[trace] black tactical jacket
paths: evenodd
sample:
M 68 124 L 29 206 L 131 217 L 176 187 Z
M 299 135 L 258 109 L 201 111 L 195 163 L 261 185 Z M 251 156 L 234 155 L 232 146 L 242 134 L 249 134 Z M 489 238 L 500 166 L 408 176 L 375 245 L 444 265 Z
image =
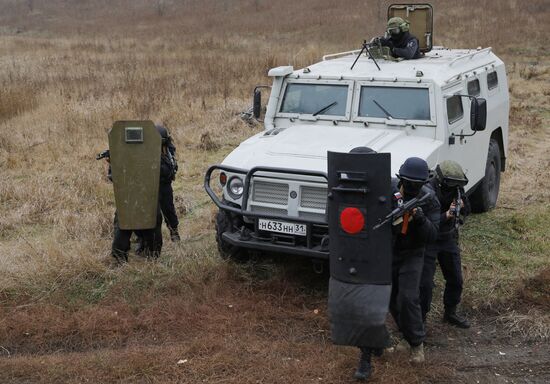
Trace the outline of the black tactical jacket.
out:
M 440 203 L 440 223 L 439 227 L 438 240 L 444 240 L 458 237 L 458 232 L 455 227 L 455 218 L 447 219 L 446 213 L 449 209 L 452 202 L 457 197 L 456 188 L 446 191 L 440 184 L 436 178 L 435 178 L 430 181 L 430 186 L 434 191 Z M 464 203 L 461 209 L 460 214 L 461 217 L 467 217 L 471 212 L 471 206 L 469 200 L 465 194 L 464 189 L 460 188 L 461 197 Z
M 421 207 L 426 220 L 420 223 L 415 219 L 409 222 L 407 234 L 401 234 L 402 224 L 392 226 L 394 245 L 394 254 L 397 255 L 411 251 L 420 251 L 422 252 L 427 243 L 435 242 L 439 230 L 440 214 L 440 205 L 434 191 L 426 185 L 421 188 L 420 197 L 428 193 L 432 197 L 419 206 Z M 398 200 L 395 193 L 399 193 L 399 185 L 395 178 L 392 182 L 392 187 L 394 195 L 392 199 L 393 209 L 397 208 L 398 204 Z
M 381 38 L 381 43 L 383 46 L 387 46 L 391 48 L 394 57 L 400 57 L 406 59 L 417 59 L 421 56 L 418 39 L 413 35 L 408 32 L 404 32 L 400 39 L 396 41 L 390 37 L 386 38 Z
M 175 158 L 173 156 L 171 157 L 166 154 L 161 154 L 160 175 L 160 183 L 166 184 L 172 182 L 175 178 L 176 170 L 177 170 L 175 162 Z

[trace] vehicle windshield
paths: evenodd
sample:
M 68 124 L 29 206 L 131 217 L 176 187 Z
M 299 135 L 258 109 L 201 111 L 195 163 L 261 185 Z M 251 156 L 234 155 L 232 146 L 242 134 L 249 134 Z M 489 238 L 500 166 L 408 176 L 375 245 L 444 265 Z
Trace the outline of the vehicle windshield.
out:
M 307 83 L 289 83 L 286 88 L 280 110 L 281 113 L 290 113 L 318 115 L 345 116 L 346 112 L 348 92 L 348 85 L 315 84 Z
M 430 113 L 429 92 L 427 88 L 395 87 L 373 86 L 362 86 L 361 90 L 359 110 L 359 116 L 364 117 L 387 118 L 414 120 L 430 120 Z

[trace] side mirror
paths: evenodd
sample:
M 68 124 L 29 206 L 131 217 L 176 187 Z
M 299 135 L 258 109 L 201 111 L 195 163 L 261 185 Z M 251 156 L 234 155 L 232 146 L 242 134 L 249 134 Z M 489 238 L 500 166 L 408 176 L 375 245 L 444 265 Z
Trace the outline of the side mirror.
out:
M 256 119 L 259 119 L 261 114 L 261 92 L 257 87 L 254 91 L 253 100 L 253 114 Z
M 483 98 L 476 98 L 471 98 L 470 119 L 471 130 L 475 132 L 485 130 L 486 126 L 487 112 L 486 100 Z

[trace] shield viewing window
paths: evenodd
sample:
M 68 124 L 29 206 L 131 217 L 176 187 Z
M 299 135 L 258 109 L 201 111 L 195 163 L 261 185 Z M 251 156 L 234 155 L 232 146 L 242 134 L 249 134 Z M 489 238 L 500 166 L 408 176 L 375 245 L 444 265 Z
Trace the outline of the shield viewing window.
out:
M 126 127 L 125 130 L 125 142 L 128 143 L 143 143 L 143 128 L 141 127 Z

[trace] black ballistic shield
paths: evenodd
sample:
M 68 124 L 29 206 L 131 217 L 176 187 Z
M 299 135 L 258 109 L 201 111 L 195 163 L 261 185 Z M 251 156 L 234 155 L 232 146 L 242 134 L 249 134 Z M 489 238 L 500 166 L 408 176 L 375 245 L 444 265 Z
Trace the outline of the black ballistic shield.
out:
M 373 227 L 379 219 L 384 217 L 391 211 L 391 187 L 390 168 L 391 158 L 389 153 L 372 154 L 328 152 L 328 188 L 329 194 L 328 207 L 330 266 L 331 277 L 343 282 L 355 284 L 391 284 L 391 228 L 386 226 L 374 232 Z
M 386 317 L 388 312 L 392 286 L 388 285 L 364 284 L 349 284 L 331 278 L 329 282 L 329 294 L 328 307 L 330 315 L 331 331 L 331 339 L 334 344 L 341 345 L 375 348 L 386 348 L 389 339 L 389 335 L 385 325 Z
M 331 326 L 331 336 L 333 344 L 375 348 L 387 347 L 388 335 L 385 325 L 391 294 L 391 226 L 384 226 L 374 232 L 373 226 L 391 211 L 391 203 L 390 154 L 338 153 L 328 152 L 328 188 L 329 192 L 328 209 L 329 217 L 330 279 L 328 304 Z

